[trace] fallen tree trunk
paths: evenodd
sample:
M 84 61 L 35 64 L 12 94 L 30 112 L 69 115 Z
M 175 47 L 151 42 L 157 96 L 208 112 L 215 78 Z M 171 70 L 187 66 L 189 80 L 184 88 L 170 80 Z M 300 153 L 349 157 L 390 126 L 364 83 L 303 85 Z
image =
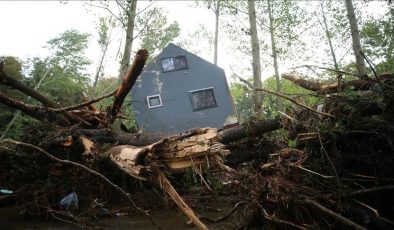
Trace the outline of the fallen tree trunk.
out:
M 10 77 L 6 74 L 5 73 L 3 69 L 4 68 L 3 63 L 0 63 L 0 83 L 6 85 L 10 86 L 43 103 L 46 106 L 54 108 L 59 108 L 58 104 L 52 101 L 46 97 L 35 90 L 31 88 L 17 80 L 11 77 Z M 70 122 L 74 124 L 80 122 L 90 126 L 90 123 L 87 122 L 81 118 L 67 111 L 62 111 L 62 114 L 69 119 Z M 20 110 L 23 112 L 25 111 Z
M 282 74 L 282 78 L 286 79 L 303 88 L 320 93 L 320 94 L 329 93 L 335 93 L 344 89 L 352 86 L 356 90 L 368 90 L 372 88 L 375 84 L 380 83 L 384 83 L 387 81 L 394 81 L 394 74 L 383 74 L 378 76 L 376 80 L 355 80 L 344 82 L 339 85 L 336 83 L 331 83 L 327 84 L 319 83 L 303 79 L 297 76 L 289 74 Z
M 30 107 L 21 101 L 15 100 L 0 92 L 0 103 L 2 103 L 12 108 L 18 109 L 19 110 L 27 115 L 32 117 L 44 123 L 54 123 L 63 126 L 67 126 L 71 124 L 63 117 L 56 116 L 56 114 L 48 113 L 45 111 L 40 110 L 36 110 Z
M 98 142 L 103 143 L 116 143 L 120 145 L 146 146 L 158 141 L 166 137 L 170 137 L 167 135 L 156 133 L 146 133 L 146 132 L 135 134 L 128 133 L 124 134 L 115 133 L 109 129 L 81 129 L 81 133 L 93 139 Z M 279 129 L 283 126 L 282 125 L 279 119 L 268 119 L 270 120 L 253 121 L 246 125 L 232 127 L 218 132 L 218 140 L 220 143 L 227 144 L 244 138 L 250 136 L 256 136 Z

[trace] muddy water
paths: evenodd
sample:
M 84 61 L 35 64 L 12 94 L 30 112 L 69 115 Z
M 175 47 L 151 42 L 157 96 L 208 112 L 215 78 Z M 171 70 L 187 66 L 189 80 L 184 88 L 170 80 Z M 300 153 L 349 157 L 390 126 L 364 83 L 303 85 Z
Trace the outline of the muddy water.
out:
M 58 221 L 50 220 L 21 220 L 10 218 L 5 218 L 4 213 L 4 209 L 2 213 L 0 210 L 0 230 L 68 230 L 81 229 L 71 224 Z M 148 230 L 155 229 L 149 220 L 143 216 L 122 216 L 120 217 L 113 217 L 101 219 L 93 222 L 95 224 L 105 229 L 114 230 L 131 230 L 129 229 Z M 162 211 L 159 213 L 153 215 L 153 217 L 161 228 L 165 229 L 174 230 L 188 229 L 192 230 L 197 229 L 192 225 L 187 225 L 186 222 L 187 219 L 181 214 L 175 210 L 173 211 Z M 223 222 L 217 223 L 213 225 L 210 225 L 210 229 L 233 229 L 238 223 L 239 219 L 236 214 L 235 215 Z M 222 210 L 224 211 L 209 214 L 210 217 L 215 218 L 228 212 L 228 210 Z

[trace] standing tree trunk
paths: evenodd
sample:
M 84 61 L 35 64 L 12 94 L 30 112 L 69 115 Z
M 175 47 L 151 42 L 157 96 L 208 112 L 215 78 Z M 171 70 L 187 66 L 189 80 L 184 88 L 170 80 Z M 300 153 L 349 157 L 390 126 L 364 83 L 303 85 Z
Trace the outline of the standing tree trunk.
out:
M 261 77 L 261 66 L 260 62 L 259 43 L 257 32 L 256 20 L 256 16 L 255 5 L 254 0 L 248 0 L 248 8 L 251 38 L 251 43 L 253 60 L 252 62 L 254 87 L 258 88 L 262 88 Z M 262 113 L 261 112 L 262 97 L 260 93 L 256 91 L 253 92 L 254 107 L 254 111 L 257 116 L 260 117 Z
M 278 58 L 276 46 L 275 36 L 274 19 L 272 14 L 271 1 L 272 0 L 267 0 L 268 5 L 269 23 L 269 29 L 271 41 L 272 53 L 274 67 L 276 83 L 277 88 L 277 92 L 280 93 L 282 92 L 282 88 L 281 83 L 278 66 L 278 62 L 277 60 Z M 279 111 L 282 110 L 282 103 L 281 98 L 277 97 L 277 108 Z
M 134 25 L 136 12 L 137 0 L 131 0 L 131 2 L 128 7 L 127 16 L 127 17 L 126 40 L 122 59 L 121 61 L 121 65 L 118 78 L 118 82 L 121 83 L 123 78 L 126 74 L 128 70 L 130 62 L 133 39 L 133 37 Z
M 217 0 L 215 7 L 215 27 L 214 44 L 214 64 L 217 65 L 218 53 L 218 31 L 219 23 L 220 5 L 220 0 Z
M 357 21 L 354 10 L 352 0 L 345 0 L 346 4 L 347 14 L 349 21 L 351 32 L 352 39 L 353 49 L 356 59 L 356 64 L 359 78 L 365 78 L 365 76 L 367 76 L 366 72 L 366 68 L 364 59 L 360 51 L 362 51 L 360 41 L 359 31 Z
M 339 66 L 337 62 L 335 54 L 332 43 L 332 37 L 328 27 L 327 21 L 325 13 L 323 6 L 323 2 L 320 3 L 320 4 L 322 16 L 323 18 L 323 24 L 326 37 L 328 41 L 329 46 L 331 55 L 333 60 L 335 70 L 338 71 L 339 71 Z

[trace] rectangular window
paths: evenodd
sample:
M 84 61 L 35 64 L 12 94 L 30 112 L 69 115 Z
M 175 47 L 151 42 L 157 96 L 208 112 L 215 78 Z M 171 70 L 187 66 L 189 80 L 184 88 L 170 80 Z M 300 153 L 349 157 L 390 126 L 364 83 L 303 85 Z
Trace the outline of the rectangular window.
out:
M 185 56 L 176 56 L 178 57 L 173 57 L 163 58 L 161 59 L 162 69 L 163 67 L 163 72 L 175 71 L 176 70 L 186 69 L 188 68 Z
M 215 99 L 214 92 L 212 87 L 208 88 L 206 88 L 197 90 L 189 91 L 189 93 L 191 100 L 192 106 L 194 111 L 202 110 L 210 108 L 217 107 L 217 104 Z
M 149 108 L 153 108 L 162 106 L 162 102 L 160 94 L 156 94 L 158 95 L 147 96 L 147 100 L 148 106 Z

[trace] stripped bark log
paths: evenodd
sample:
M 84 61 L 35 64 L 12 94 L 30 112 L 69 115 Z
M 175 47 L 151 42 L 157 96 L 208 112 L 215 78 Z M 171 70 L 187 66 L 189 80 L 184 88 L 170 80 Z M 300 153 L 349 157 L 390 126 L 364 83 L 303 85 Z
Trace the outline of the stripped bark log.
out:
M 174 201 L 182 212 L 200 229 L 208 229 L 203 222 L 202 223 L 193 211 L 179 195 L 165 176 L 165 173 L 198 165 L 209 165 L 209 167 L 217 167 L 229 173 L 234 171 L 223 164 L 219 155 L 226 155 L 230 152 L 224 149 L 224 145 L 218 142 L 218 130 L 211 128 L 204 128 L 202 129 L 196 129 L 184 134 L 165 138 L 148 146 L 142 147 L 137 147 L 128 145 L 116 146 L 108 151 L 111 160 L 120 168 L 130 175 L 141 180 L 146 180 L 152 183 L 158 184 Z
M 320 93 L 320 94 L 329 93 L 335 93 L 344 89 L 344 88 L 352 86 L 356 90 L 368 90 L 372 88 L 377 82 L 384 83 L 387 81 L 394 81 L 394 74 L 383 74 L 378 76 L 377 80 L 354 80 L 345 82 L 340 84 L 336 83 L 324 84 L 306 80 L 294 75 L 288 74 L 282 74 L 282 78 L 286 79 L 303 88 Z
M 148 57 L 148 51 L 144 49 L 139 49 L 141 50 L 138 50 L 131 68 L 126 76 L 123 80 L 122 83 L 118 88 L 115 94 L 115 98 L 113 104 L 108 109 L 108 119 L 109 123 L 113 123 L 116 118 L 117 115 L 121 109 L 123 102 L 125 98 L 132 88 L 135 82 L 142 71 L 143 68 Z

